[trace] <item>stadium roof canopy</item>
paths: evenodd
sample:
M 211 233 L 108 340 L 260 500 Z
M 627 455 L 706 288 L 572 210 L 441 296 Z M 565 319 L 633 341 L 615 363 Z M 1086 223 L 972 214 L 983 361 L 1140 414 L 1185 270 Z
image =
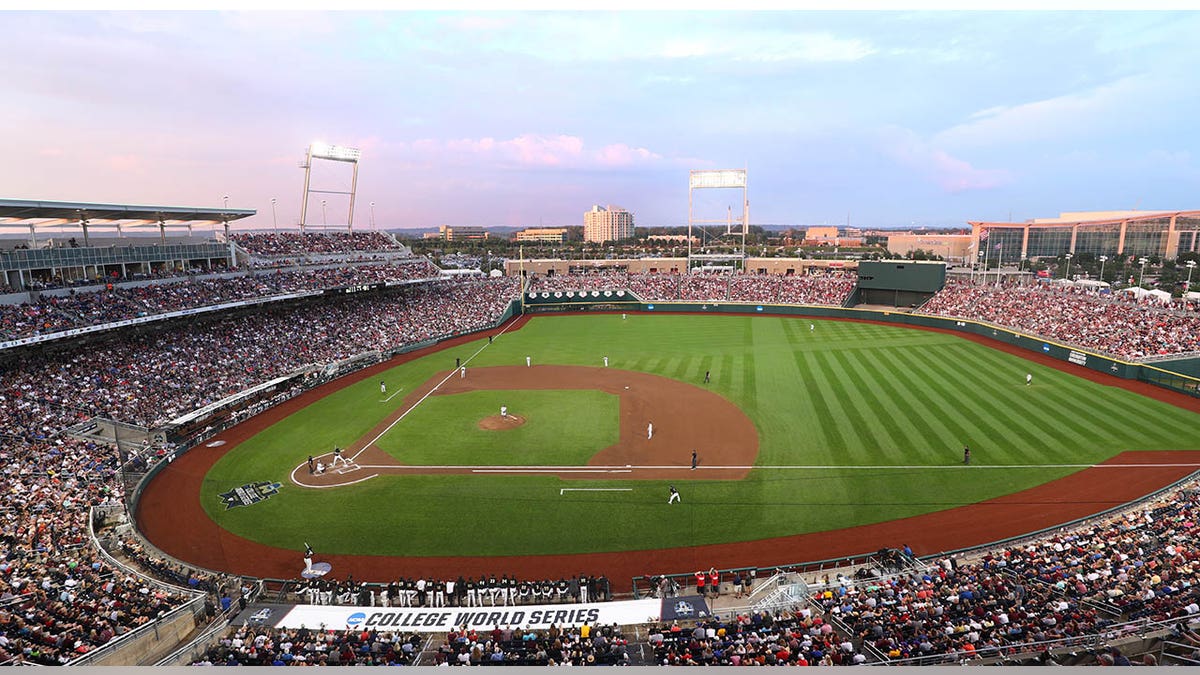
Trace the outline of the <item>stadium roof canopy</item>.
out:
M 98 203 L 0 199 L 0 223 L 11 225 L 35 225 L 29 221 L 48 220 L 53 222 L 40 224 L 57 224 L 61 222 L 98 221 L 121 222 L 128 225 L 155 224 L 161 222 L 227 222 L 255 215 L 257 210 L 168 206 L 104 204 Z

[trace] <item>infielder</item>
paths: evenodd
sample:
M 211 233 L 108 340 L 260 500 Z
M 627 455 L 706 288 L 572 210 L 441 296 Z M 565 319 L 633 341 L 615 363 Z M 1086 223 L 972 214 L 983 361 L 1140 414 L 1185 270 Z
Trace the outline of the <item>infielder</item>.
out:
M 609 360 L 607 356 L 604 356 L 603 359 L 604 367 L 608 367 L 609 363 Z
M 531 367 L 531 357 L 527 355 L 525 361 L 526 359 L 526 363 L 527 367 Z
M 653 426 L 652 422 L 648 422 L 647 435 L 648 433 L 647 438 L 648 440 L 652 439 L 653 431 Z
M 679 494 L 672 484 L 669 488 L 670 494 L 668 504 L 672 503 L 677 502 L 681 503 L 681 499 Z
M 464 379 L 465 378 L 466 368 L 465 366 L 461 366 L 459 371 L 460 375 L 460 379 Z

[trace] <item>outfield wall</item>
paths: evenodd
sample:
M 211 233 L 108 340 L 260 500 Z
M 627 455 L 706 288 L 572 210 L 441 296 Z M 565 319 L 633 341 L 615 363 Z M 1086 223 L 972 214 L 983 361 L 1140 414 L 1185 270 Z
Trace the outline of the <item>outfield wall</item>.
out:
M 731 302 L 641 302 L 628 292 L 620 298 L 615 292 L 610 297 L 594 296 L 589 292 L 586 298 L 577 295 L 555 294 L 543 299 L 542 294 L 525 294 L 523 309 L 530 314 L 584 311 L 609 311 L 680 312 L 724 314 L 760 314 L 865 320 L 941 329 L 983 336 L 1124 379 L 1137 380 L 1200 398 L 1200 379 L 1147 364 L 1126 361 L 1056 342 L 1001 326 L 978 321 L 912 313 L 825 306 L 741 303 Z

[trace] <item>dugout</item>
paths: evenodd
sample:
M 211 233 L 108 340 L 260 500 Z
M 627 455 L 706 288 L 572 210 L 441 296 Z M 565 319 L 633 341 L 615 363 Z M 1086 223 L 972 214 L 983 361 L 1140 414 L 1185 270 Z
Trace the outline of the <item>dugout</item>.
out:
M 945 286 L 946 266 L 944 262 L 930 261 L 886 260 L 882 261 L 863 261 L 859 263 L 855 304 L 885 305 L 895 307 L 915 307 L 921 305 Z

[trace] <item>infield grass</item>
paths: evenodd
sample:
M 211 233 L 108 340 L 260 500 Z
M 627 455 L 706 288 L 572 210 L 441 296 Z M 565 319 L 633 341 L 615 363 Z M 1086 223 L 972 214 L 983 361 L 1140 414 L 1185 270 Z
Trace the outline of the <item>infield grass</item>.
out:
M 396 555 L 507 555 L 635 550 L 756 539 L 880 522 L 977 502 L 1035 486 L 1078 470 L 1053 464 L 1094 464 L 1125 450 L 1200 449 L 1200 415 L 1117 388 L 1097 384 L 952 335 L 893 326 L 770 316 L 615 315 L 535 317 L 523 329 L 501 336 L 469 362 L 470 368 L 522 364 L 528 354 L 535 364 L 601 365 L 651 373 L 705 386 L 741 407 L 755 423 L 761 441 L 757 469 L 744 481 L 676 481 L 684 503 L 667 508 L 665 481 L 566 481 L 544 476 L 478 475 L 383 476 L 339 489 L 302 489 L 291 484 L 287 474 L 309 454 L 352 442 L 386 419 L 403 397 L 382 404 L 377 379 L 355 384 L 286 419 L 228 453 L 206 477 L 201 500 L 211 516 L 231 532 L 268 544 L 297 550 L 306 540 L 325 553 Z M 379 442 L 402 448 L 404 459 L 446 457 L 465 463 L 519 464 L 467 442 L 444 454 L 427 430 L 419 408 Z M 487 344 L 482 340 L 424 357 L 388 371 L 385 380 L 408 390 Z M 277 496 L 252 506 L 223 511 L 216 494 L 248 482 L 271 479 L 285 483 Z M 574 404 L 559 419 L 567 429 L 596 427 Z M 631 487 L 631 492 L 559 492 L 560 487 Z M 588 452 L 565 452 L 554 464 L 585 463 Z M 971 446 L 973 467 L 961 466 L 963 444 Z M 381 526 L 380 515 L 394 511 L 394 519 Z M 1034 385 L 1025 386 L 1026 372 L 1034 374 Z M 799 465 L 846 468 L 788 468 Z

